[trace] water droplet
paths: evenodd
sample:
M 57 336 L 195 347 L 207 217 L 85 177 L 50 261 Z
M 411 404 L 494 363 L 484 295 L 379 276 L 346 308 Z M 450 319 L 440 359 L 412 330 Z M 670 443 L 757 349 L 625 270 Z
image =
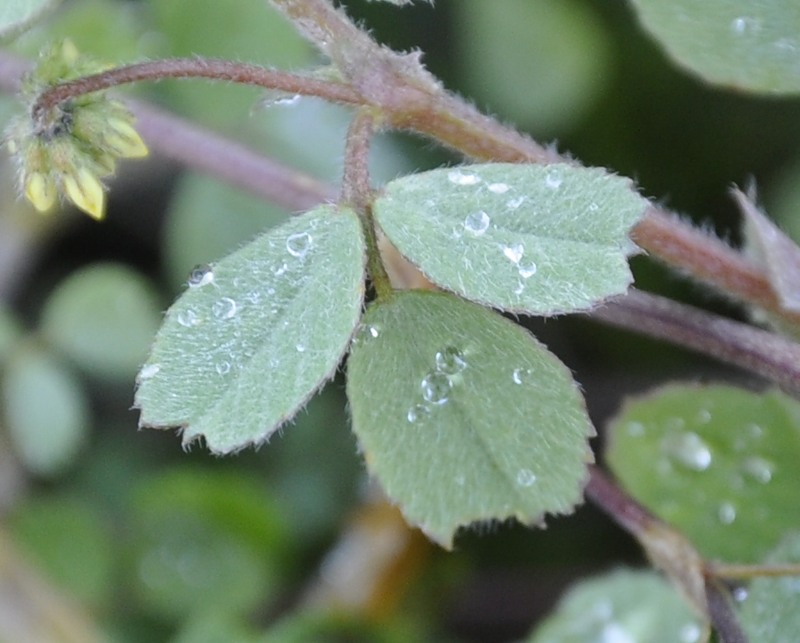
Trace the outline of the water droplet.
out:
M 231 365 L 228 361 L 223 361 L 216 364 L 215 367 L 216 370 L 219 375 L 224 375 L 231 371 Z
M 274 270 L 273 273 L 276 276 L 280 276 L 284 274 L 288 269 L 288 265 L 284 262 L 283 264 Z
M 593 212 L 597 212 L 599 210 L 600 206 L 595 202 L 591 202 L 589 206 L 588 207 L 589 211 Z
M 695 623 L 686 623 L 680 630 L 679 635 L 681 643 L 695 643 L 700 640 L 702 633 L 701 627 Z
M 213 267 L 207 264 L 205 265 L 199 265 L 194 267 L 191 271 L 188 278 L 187 283 L 190 288 L 201 287 L 213 283 L 214 279 Z
M 261 106 L 265 108 L 276 107 L 286 107 L 295 105 L 301 100 L 301 94 L 296 94 L 292 95 L 279 91 L 272 95 L 271 93 L 264 98 L 261 102 Z
M 407 419 L 409 423 L 424 422 L 430 414 L 430 409 L 427 405 L 417 404 L 409 409 L 407 413 Z
M 525 487 L 529 487 L 533 485 L 536 481 L 537 477 L 531 470 L 523 468 L 517 472 L 516 480 L 518 485 Z
M 496 194 L 503 194 L 507 192 L 510 188 L 510 186 L 504 183 L 493 183 L 488 186 L 488 190 Z
M 197 325 L 200 321 L 199 317 L 193 309 L 186 309 L 180 311 L 177 316 L 177 320 L 179 324 L 185 327 L 193 327 Z
M 735 601 L 739 603 L 743 602 L 747 599 L 748 595 L 748 589 L 745 587 L 738 587 L 734 589 L 732 594 Z
M 712 455 L 709 447 L 696 433 L 690 432 L 668 434 L 662 441 L 661 446 L 662 450 L 671 458 L 687 468 L 696 471 L 704 471 L 709 467 L 712 461 Z
M 452 384 L 448 376 L 441 372 L 433 372 L 425 377 L 421 383 L 422 395 L 425 400 L 433 404 L 441 405 L 447 403 Z
M 298 343 L 295 347 L 297 352 L 298 352 L 302 353 L 306 351 L 306 348 L 304 344 Z
M 224 320 L 233 318 L 236 314 L 237 310 L 237 304 L 232 298 L 224 297 L 214 303 L 212 307 L 212 313 L 216 318 Z
M 523 255 L 524 251 L 524 247 L 522 243 L 518 243 L 510 246 L 501 246 L 502 251 L 505 257 L 515 264 L 519 263 Z
M 519 264 L 518 268 L 519 276 L 524 279 L 527 279 L 534 275 L 537 271 L 537 264 L 531 261 L 523 264 Z
M 477 211 L 466 216 L 463 225 L 467 231 L 477 236 L 484 234 L 490 225 L 491 220 L 488 214 L 483 211 Z
M 749 32 L 758 32 L 760 27 L 758 20 L 753 18 L 740 16 L 731 21 L 730 28 L 735 35 L 744 35 Z
M 545 183 L 548 188 L 553 189 L 557 189 L 562 185 L 563 179 L 560 172 L 555 170 L 553 170 L 548 172 L 545 179 Z
M 530 380 L 533 373 L 532 369 L 526 368 L 516 368 L 512 373 L 512 378 L 514 383 L 520 385 Z
M 309 233 L 305 232 L 293 233 L 287 237 L 286 244 L 287 251 L 293 256 L 300 258 L 304 257 L 313 244 L 313 238 Z
M 526 199 L 525 195 L 511 199 L 506 202 L 506 207 L 511 210 L 515 210 L 519 208 L 523 204 Z
M 368 326 L 367 328 L 367 332 L 372 338 L 376 338 L 379 336 L 380 332 L 378 328 L 374 326 Z
M 751 423 L 746 426 L 746 431 L 749 436 L 754 439 L 760 439 L 763 435 L 763 428 L 759 425 L 755 423 Z
M 637 639 L 619 623 L 613 622 L 609 622 L 604 625 L 597 639 L 597 643 L 637 643 Z
M 467 364 L 463 357 L 463 354 L 456 347 L 448 347 L 441 351 L 437 352 L 435 356 L 436 370 L 447 375 L 452 375 L 462 371 L 466 368 Z
M 758 456 L 751 456 L 744 459 L 741 465 L 741 469 L 746 476 L 760 483 L 765 484 L 769 483 L 772 478 L 774 470 L 774 465 L 767 460 Z
M 155 376 L 160 370 L 160 365 L 156 364 L 148 364 L 141 369 L 139 373 L 139 380 L 146 380 L 151 378 Z
M 448 180 L 452 183 L 461 186 L 470 186 L 478 184 L 480 182 L 480 178 L 476 175 L 468 173 L 463 173 L 459 170 L 455 170 L 448 173 Z
M 723 524 L 728 525 L 732 524 L 735 520 L 737 514 L 735 506 L 729 502 L 724 502 L 719 505 L 717 513 L 719 521 Z

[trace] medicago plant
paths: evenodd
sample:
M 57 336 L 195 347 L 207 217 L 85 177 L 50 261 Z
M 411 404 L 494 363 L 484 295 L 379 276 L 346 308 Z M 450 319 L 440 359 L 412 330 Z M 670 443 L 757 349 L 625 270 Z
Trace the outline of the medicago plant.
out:
M 419 52 L 399 53 L 379 44 L 327 0 L 272 0 L 274 4 L 330 63 L 303 75 L 225 59 L 173 58 L 105 68 L 80 55 L 68 40 L 48 48 L 22 85 L 27 108 L 7 129 L 8 146 L 17 159 L 19 189 L 38 210 L 49 211 L 61 195 L 98 220 L 105 215 L 105 179 L 120 160 L 171 144 L 151 134 L 163 117 L 108 97 L 105 91 L 131 82 L 201 77 L 263 87 L 289 103 L 296 96 L 313 96 L 351 108 L 341 188 L 336 196 L 308 178 L 274 165 L 264 175 L 247 174 L 242 154 L 216 159 L 213 145 L 194 163 L 289 207 L 303 210 L 227 256 L 191 272 L 186 290 L 169 309 L 137 379 L 135 402 L 143 427 L 179 428 L 185 446 L 198 441 L 221 456 L 263 444 L 298 413 L 345 362 L 351 423 L 369 472 L 409 524 L 449 550 L 459 529 L 478 523 L 513 520 L 536 527 L 550 515 L 571 513 L 585 495 L 628 530 L 682 594 L 683 601 L 655 574 L 619 572 L 576 589 L 530 641 L 687 641 L 787 640 L 796 629 L 799 595 L 794 582 L 757 579 L 744 606 L 734 607 L 726 580 L 796 572 L 800 549 L 796 495 L 800 449 L 800 407 L 790 395 L 800 391 L 800 349 L 793 341 L 800 313 L 797 291 L 800 251 L 741 191 L 734 191 L 745 221 L 746 252 L 740 252 L 641 196 L 632 181 L 601 168 L 588 168 L 492 119 L 449 92 L 423 67 Z M 750 371 L 784 388 L 757 393 L 725 385 L 674 385 L 628 403 L 608 428 L 607 463 L 627 492 L 596 466 L 589 440 L 596 434 L 578 385 L 565 365 L 517 321 L 524 316 L 549 317 L 576 313 L 690 348 Z M 788 2 L 665 3 L 634 1 L 642 22 L 677 61 L 707 80 L 752 92 L 797 93 L 800 45 Z M 634 289 L 628 258 L 643 251 L 743 305 L 765 330 Z M 465 163 L 413 174 L 378 185 L 371 180 L 368 159 L 372 141 L 380 132 L 413 131 L 463 155 Z M 137 111 L 143 137 L 134 128 Z

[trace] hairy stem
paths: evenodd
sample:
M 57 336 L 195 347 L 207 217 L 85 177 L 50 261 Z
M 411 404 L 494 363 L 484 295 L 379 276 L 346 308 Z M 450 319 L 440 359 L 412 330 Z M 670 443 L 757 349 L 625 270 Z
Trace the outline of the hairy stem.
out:
M 794 395 L 800 394 L 800 345 L 778 335 L 661 297 L 633 289 L 628 295 L 615 299 L 591 313 L 591 317 L 609 324 L 686 347 L 758 374 L 775 383 Z
M 170 78 L 202 78 L 255 86 L 296 94 L 316 96 L 335 102 L 349 104 L 360 104 L 359 94 L 345 84 L 317 79 L 265 68 L 255 65 L 224 60 L 206 59 L 197 57 L 159 60 L 122 66 L 57 85 L 42 92 L 32 108 L 33 115 L 49 110 L 62 102 L 85 94 L 139 81 L 152 81 Z

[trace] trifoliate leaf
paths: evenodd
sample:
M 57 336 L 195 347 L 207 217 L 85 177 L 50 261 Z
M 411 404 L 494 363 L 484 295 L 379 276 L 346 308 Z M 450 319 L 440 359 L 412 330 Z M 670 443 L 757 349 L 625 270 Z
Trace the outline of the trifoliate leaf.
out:
M 509 311 L 548 315 L 587 309 L 608 297 L 625 292 L 632 279 L 626 259 L 635 249 L 627 234 L 643 213 L 647 202 L 633 191 L 630 181 L 595 168 L 582 168 L 563 164 L 547 165 L 488 164 L 438 170 L 407 176 L 390 183 L 374 205 L 376 219 L 393 244 L 433 282 L 468 299 Z
M 715 386 L 669 386 L 643 399 L 628 402 L 609 428 L 608 463 L 628 491 L 661 518 L 683 531 L 705 557 L 739 563 L 758 562 L 789 529 L 800 529 L 800 514 L 797 510 L 797 490 L 800 484 L 800 403 L 777 391 L 757 395 L 732 386 Z
M 29 470 L 40 475 L 55 475 L 61 472 L 74 461 L 87 436 L 90 422 L 88 400 L 75 374 L 53 355 L 32 344 L 22 347 L 13 354 L 8 363 L 2 384 L 3 405 L 10 438 L 17 454 Z
M 356 433 L 369 468 L 409 521 L 443 546 L 450 548 L 455 530 L 476 521 L 513 518 L 529 524 L 541 521 L 546 513 L 569 513 L 580 500 L 588 462 L 593 459 L 586 440 L 594 433 L 581 396 L 567 368 L 521 327 L 494 312 L 445 293 L 405 291 L 372 306 L 366 314 L 349 359 L 347 389 Z
M 703 640 L 704 627 L 681 596 L 658 574 L 648 571 L 617 570 L 608 574 L 576 584 L 561 600 L 555 611 L 526 639 L 526 643 L 586 643 L 590 641 L 668 643 L 696 643 Z
M 59 4 L 60 0 L 4 0 L 0 5 L 0 40 L 9 39 L 22 32 L 37 22 L 40 18 L 53 9 Z
M 741 622 L 751 641 L 762 643 L 781 643 L 794 640 L 800 630 L 800 578 L 796 576 L 788 576 L 780 578 L 757 578 L 750 585 L 740 613 Z M 767 557 L 766 562 L 774 564 L 800 564 L 800 533 L 795 532 L 787 536 Z
M 659 42 L 677 63 L 710 82 L 748 91 L 771 93 L 797 93 L 800 89 L 800 63 L 797 58 L 800 47 L 800 5 L 793 0 L 706 0 L 699 2 L 692 0 L 677 0 L 666 2 L 659 0 L 632 0 L 643 25 Z
M 192 271 L 188 289 L 169 311 L 146 364 L 140 372 L 135 404 L 141 409 L 140 425 L 160 428 L 182 426 L 185 444 L 203 435 L 210 450 L 224 454 L 265 440 L 283 423 L 292 417 L 333 373 L 346 348 L 361 312 L 364 272 L 364 247 L 359 222 L 353 211 L 322 206 L 269 231 L 212 267 Z

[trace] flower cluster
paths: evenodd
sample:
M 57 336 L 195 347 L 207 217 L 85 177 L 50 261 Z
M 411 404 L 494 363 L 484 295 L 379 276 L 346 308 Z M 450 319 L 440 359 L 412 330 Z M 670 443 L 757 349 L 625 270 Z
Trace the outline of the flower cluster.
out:
M 107 98 L 101 91 L 69 99 L 46 109 L 38 108 L 36 101 L 43 91 L 61 83 L 102 71 L 104 67 L 79 55 L 74 45 L 67 39 L 44 52 L 37 68 L 24 79 L 22 94 L 27 103 L 34 106 L 26 116 L 14 119 L 7 133 L 8 147 L 18 160 L 20 190 L 38 211 L 46 212 L 52 209 L 61 193 L 79 208 L 97 220 L 103 219 L 105 212 L 105 194 L 102 179 L 115 173 L 116 159 L 142 157 L 148 154 L 146 146 L 132 125 L 133 116 L 123 104 Z

